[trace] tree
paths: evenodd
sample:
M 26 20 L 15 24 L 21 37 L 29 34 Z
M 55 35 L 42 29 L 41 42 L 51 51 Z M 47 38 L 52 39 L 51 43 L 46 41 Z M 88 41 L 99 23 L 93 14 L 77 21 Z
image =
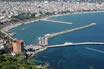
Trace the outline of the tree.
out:
M 16 57 L 12 56 L 8 56 L 0 55 L 0 69 L 48 69 L 43 67 L 40 68 L 36 67 L 38 66 L 34 64 L 30 61 L 31 62 L 27 62 L 25 59 L 25 61 L 21 59 L 21 60 L 17 58 L 22 57 L 20 56 L 14 56 Z

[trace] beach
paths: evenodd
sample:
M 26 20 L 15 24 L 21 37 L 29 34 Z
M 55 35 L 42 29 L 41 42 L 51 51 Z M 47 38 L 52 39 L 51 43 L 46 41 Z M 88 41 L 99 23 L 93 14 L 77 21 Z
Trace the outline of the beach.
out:
M 8 34 L 5 32 L 8 32 L 8 30 L 12 29 L 21 25 L 25 24 L 34 23 L 42 19 L 45 20 L 43 19 L 48 20 L 48 18 L 54 17 L 63 16 L 69 15 L 78 14 L 91 13 L 104 12 L 104 11 L 91 11 L 89 12 L 76 12 L 72 13 L 60 14 L 49 16 L 48 16 L 44 18 L 44 17 L 40 19 L 30 20 L 29 20 L 25 22 L 24 21 L 20 23 L 16 22 L 18 23 L 11 24 L 6 26 L 1 29 L 1 32 L 5 34 Z

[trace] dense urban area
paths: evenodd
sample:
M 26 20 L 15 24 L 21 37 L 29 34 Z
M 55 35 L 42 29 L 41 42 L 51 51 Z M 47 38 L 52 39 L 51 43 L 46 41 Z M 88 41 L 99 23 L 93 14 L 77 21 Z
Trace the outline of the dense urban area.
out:
M 31 16 L 31 18 L 48 15 L 53 15 L 65 13 L 69 12 L 72 13 L 70 12 L 83 11 L 103 10 L 104 9 L 104 5 L 103 1 L 102 3 L 95 2 L 97 3 L 92 3 L 86 2 L 88 3 L 84 2 L 70 2 L 72 3 L 68 2 L 57 2 L 53 1 L 49 2 L 47 1 L 41 2 L 37 1 L 39 2 L 35 1 L 35 2 L 28 1 L 30 2 L 8 2 L 4 1 L 3 3 L 1 0 L 0 5 L 0 19 L 2 19 L 1 22 L 9 21 L 13 20 L 15 21 L 19 19 L 21 20 L 30 18 Z

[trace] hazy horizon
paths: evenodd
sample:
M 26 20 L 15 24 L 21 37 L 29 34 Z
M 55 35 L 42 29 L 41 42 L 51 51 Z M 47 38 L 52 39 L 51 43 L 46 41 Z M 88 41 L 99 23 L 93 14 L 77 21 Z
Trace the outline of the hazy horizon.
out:
M 0 0 L 1 1 L 21 1 L 19 2 L 28 1 L 66 1 L 73 2 L 71 1 L 78 2 L 104 2 L 104 0 Z

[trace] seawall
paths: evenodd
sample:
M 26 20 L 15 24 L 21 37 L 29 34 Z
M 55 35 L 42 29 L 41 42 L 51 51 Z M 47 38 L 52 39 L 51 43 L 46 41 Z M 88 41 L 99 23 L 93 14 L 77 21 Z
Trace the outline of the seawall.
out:
M 66 43 L 68 44 L 62 44 L 58 45 L 46 46 L 49 48 L 61 47 L 65 47 L 74 46 L 87 45 L 104 45 L 104 42 L 83 42 L 81 43 L 68 43 L 70 44 Z

